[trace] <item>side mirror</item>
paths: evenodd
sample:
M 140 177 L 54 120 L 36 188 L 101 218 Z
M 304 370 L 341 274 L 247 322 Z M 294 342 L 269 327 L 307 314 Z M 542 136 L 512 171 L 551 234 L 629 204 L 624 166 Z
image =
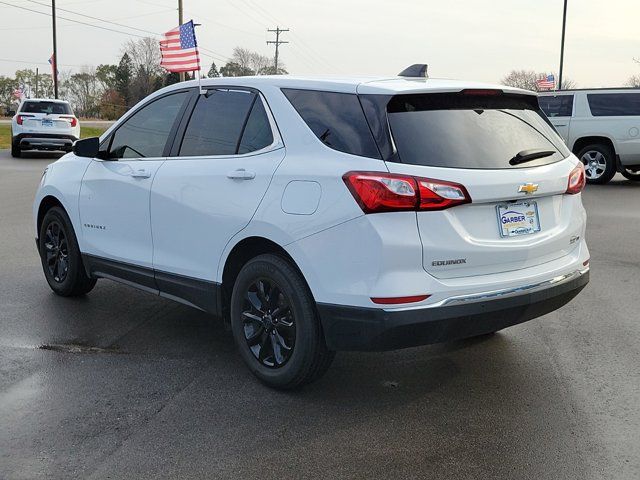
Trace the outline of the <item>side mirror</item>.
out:
M 73 144 L 72 152 L 77 156 L 82 157 L 97 158 L 99 151 L 99 146 L 100 142 L 98 137 L 92 137 L 84 139 L 78 140 Z

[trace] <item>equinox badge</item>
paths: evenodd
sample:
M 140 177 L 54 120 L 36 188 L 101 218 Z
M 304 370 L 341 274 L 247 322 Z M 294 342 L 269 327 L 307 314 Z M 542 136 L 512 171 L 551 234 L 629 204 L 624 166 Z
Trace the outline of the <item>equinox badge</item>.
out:
M 518 189 L 518 193 L 532 194 L 536 192 L 538 189 L 538 184 L 529 183 L 525 183 L 527 184 L 520 185 Z

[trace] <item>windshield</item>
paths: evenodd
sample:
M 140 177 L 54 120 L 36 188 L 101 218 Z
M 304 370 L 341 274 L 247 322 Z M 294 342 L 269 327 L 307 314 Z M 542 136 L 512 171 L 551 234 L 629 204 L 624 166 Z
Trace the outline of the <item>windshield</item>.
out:
M 71 115 L 72 113 L 70 106 L 66 103 L 57 102 L 39 101 L 25 101 L 21 109 L 21 112 L 28 113 L 55 114 Z
M 535 97 L 503 94 L 497 95 L 444 94 L 400 95 L 392 98 L 387 107 L 389 122 L 400 160 L 404 163 L 439 167 L 488 169 L 523 168 L 548 164 L 561 160 L 570 154 L 538 107 Z M 524 162 L 509 162 L 520 153 L 527 151 L 543 151 L 549 153 Z

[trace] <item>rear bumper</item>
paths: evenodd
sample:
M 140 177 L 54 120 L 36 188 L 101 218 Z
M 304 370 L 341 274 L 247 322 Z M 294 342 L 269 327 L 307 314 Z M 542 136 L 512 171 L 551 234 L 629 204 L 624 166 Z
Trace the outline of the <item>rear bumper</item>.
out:
M 327 344 L 330 349 L 337 350 L 382 351 L 450 341 L 485 334 L 530 320 L 554 311 L 569 302 L 586 286 L 589 280 L 589 268 L 536 284 L 514 289 L 482 293 L 477 295 L 452 298 L 434 307 L 390 310 L 325 304 L 317 304 Z
M 50 134 L 30 133 L 28 134 L 19 134 L 14 137 L 13 141 L 17 143 L 22 150 L 61 150 L 70 151 L 74 142 L 78 139 L 74 135 L 56 134 Z

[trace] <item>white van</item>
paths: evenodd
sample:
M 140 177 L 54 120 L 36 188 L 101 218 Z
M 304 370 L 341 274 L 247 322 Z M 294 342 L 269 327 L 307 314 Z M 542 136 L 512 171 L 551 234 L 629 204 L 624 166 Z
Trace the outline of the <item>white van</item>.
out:
M 544 92 L 539 94 L 539 104 L 568 146 L 582 161 L 585 165 L 588 183 L 606 184 L 619 171 L 629 180 L 640 181 L 640 88 L 620 88 L 613 89 L 568 90 L 553 92 Z

